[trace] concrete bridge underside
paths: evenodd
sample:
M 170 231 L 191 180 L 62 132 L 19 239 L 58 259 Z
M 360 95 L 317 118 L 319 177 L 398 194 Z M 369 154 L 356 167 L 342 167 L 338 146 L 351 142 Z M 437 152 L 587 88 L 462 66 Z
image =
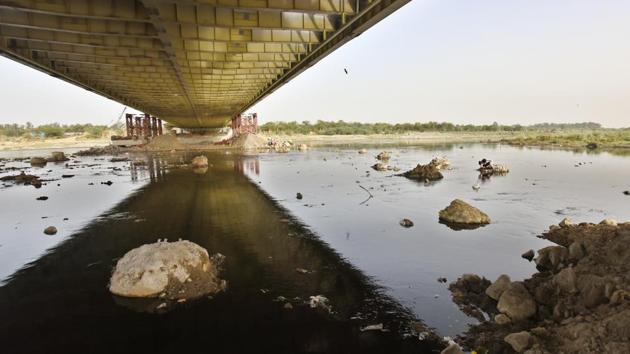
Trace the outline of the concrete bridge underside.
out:
M 0 51 L 3 55 L 104 96 L 182 127 L 221 127 L 233 116 L 242 112 L 337 48 L 358 35 L 410 0 L 5 0 L 0 0 Z

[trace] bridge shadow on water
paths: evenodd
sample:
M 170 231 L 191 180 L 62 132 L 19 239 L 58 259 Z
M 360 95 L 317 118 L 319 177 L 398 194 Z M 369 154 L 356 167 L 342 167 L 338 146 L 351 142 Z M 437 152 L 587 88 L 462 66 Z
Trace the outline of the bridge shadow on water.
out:
M 211 167 L 205 174 L 198 175 L 187 169 L 172 169 L 126 199 L 35 261 L 12 275 L 0 289 L 0 353 L 331 353 L 422 353 L 439 352 L 437 343 L 404 336 L 414 318 L 403 306 L 383 294 L 381 289 L 272 201 L 241 173 L 244 163 L 251 165 L 252 158 L 209 154 Z M 172 240 L 187 239 L 205 247 L 211 254 L 219 252 L 226 256 L 225 268 L 221 276 L 228 281 L 228 290 L 211 298 L 185 303 L 164 314 L 143 312 L 139 303 L 114 297 L 107 290 L 109 277 L 117 259 L 131 249 L 159 238 Z M 328 315 L 304 305 L 310 296 L 320 294 L 329 298 L 334 312 Z M 361 326 L 383 322 L 390 332 L 360 331 Z M 285 301 L 274 301 L 280 295 L 294 303 L 293 310 L 283 309 Z M 309 269 L 309 274 L 296 273 L 296 268 Z

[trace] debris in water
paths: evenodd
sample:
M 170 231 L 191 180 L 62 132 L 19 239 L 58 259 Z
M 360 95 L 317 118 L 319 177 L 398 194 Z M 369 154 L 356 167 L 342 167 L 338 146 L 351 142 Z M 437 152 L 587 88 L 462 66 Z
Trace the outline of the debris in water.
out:
M 597 147 L 599 146 L 595 143 L 591 142 L 586 145 L 586 148 L 590 150 L 595 149 L 599 148 Z
M 50 199 L 46 196 L 39 196 L 41 197 L 37 197 L 36 200 L 43 201 Z
M 317 295 L 315 296 L 310 296 L 309 304 L 311 308 L 317 308 L 325 310 L 326 312 L 330 312 L 331 311 L 331 307 L 329 304 L 329 299 L 322 295 Z
M 361 328 L 360 329 L 361 332 L 368 331 L 384 331 L 384 328 L 382 323 L 378 323 L 380 324 L 369 325 Z
M 503 175 L 508 174 L 509 170 L 506 166 L 497 164 L 492 164 L 491 160 L 484 159 L 477 162 L 479 166 L 478 170 L 482 176 L 499 175 Z
M 296 268 L 296 272 L 297 272 L 301 274 L 307 274 L 310 272 L 306 269 L 302 268 Z
M 410 219 L 404 218 L 399 222 L 401 226 L 408 228 L 414 226 L 414 224 Z
M 359 186 L 359 187 L 366 191 L 368 194 L 369 195 L 367 199 L 360 203 L 358 204 L 361 205 L 365 203 L 370 200 L 370 199 L 374 197 L 373 196 L 369 190 L 364 187 L 360 185 Z

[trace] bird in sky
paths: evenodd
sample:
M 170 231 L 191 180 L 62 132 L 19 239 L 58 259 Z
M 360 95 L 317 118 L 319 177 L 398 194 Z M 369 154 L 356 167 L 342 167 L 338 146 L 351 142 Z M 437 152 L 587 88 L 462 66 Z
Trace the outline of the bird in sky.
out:
M 348 71 L 345 67 L 344 70 L 345 74 L 348 74 Z

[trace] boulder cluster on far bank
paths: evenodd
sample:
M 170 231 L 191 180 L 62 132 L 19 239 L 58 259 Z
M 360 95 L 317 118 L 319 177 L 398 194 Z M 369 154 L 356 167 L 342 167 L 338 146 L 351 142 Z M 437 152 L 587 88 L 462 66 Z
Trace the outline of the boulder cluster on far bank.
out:
M 574 224 L 569 220 L 564 220 L 558 225 L 553 226 L 542 236 L 556 244 L 539 250 L 535 259 L 538 273 L 523 281 L 512 281 L 508 275 L 502 275 L 493 282 L 472 274 L 465 275 L 449 286 L 454 300 L 464 312 L 480 319 L 482 323 L 472 326 L 458 341 L 465 347 L 478 352 L 543 354 L 560 353 L 630 353 L 630 223 L 618 223 L 608 218 L 599 224 L 586 223 Z

